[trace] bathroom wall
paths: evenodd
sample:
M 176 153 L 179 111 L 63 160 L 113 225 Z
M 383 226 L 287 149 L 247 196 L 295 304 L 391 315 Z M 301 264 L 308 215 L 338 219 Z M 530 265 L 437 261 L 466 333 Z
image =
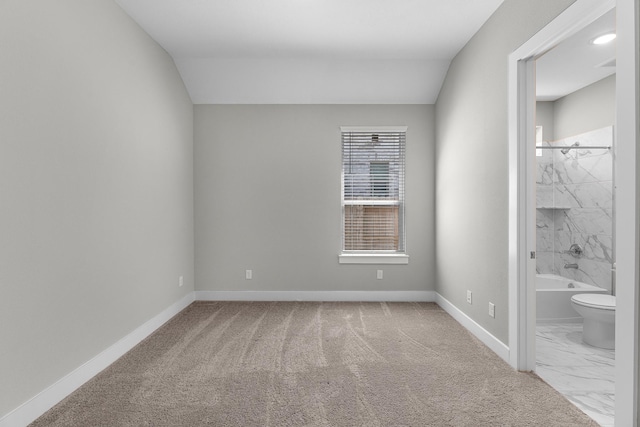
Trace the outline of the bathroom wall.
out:
M 536 124 L 543 127 L 543 140 L 550 141 L 575 135 L 603 127 L 614 125 L 616 112 L 615 105 L 616 97 L 615 93 L 616 83 L 616 75 L 614 74 L 554 101 L 537 101 L 536 106 Z
M 543 132 L 542 137 L 544 141 L 551 141 L 555 139 L 554 132 L 554 107 L 555 103 L 551 101 L 538 101 L 536 104 L 536 122 L 537 126 L 542 126 Z
M 555 146 L 570 146 L 577 142 L 584 148 L 572 149 L 565 154 L 560 150 L 541 150 L 543 156 L 537 157 L 537 272 L 557 274 L 575 280 L 595 285 L 610 290 L 613 240 L 613 150 L 587 148 L 591 146 L 611 146 L 613 142 L 613 126 L 600 129 L 544 144 Z M 567 252 L 573 243 L 579 244 L 585 250 L 581 257 L 575 257 Z M 578 269 L 564 267 L 568 264 L 578 264 Z
M 112 0 L 29 0 L 3 0 L 0 9 L 0 178 L 0 396 L 0 418 L 49 387 L 193 291 L 193 106 L 171 57 Z M 179 276 L 184 276 L 184 286 L 178 287 Z
M 616 84 L 616 75 L 614 74 L 557 100 L 553 104 L 554 126 L 553 139 L 564 138 L 615 124 L 615 118 L 616 110 L 615 106 L 616 100 L 615 90 Z

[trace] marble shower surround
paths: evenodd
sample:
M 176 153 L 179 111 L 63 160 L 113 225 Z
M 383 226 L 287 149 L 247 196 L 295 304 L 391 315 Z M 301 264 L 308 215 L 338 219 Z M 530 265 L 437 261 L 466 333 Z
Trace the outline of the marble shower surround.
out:
M 555 141 L 542 143 L 548 146 L 570 146 L 578 141 L 580 148 L 571 149 L 565 155 L 559 150 L 542 149 L 542 156 L 537 157 L 537 184 L 536 188 L 537 210 L 536 220 L 537 272 L 558 275 L 611 290 L 611 267 L 613 260 L 613 149 L 593 149 L 588 146 L 613 146 L 613 126 L 600 129 Z M 582 257 L 576 258 L 567 252 L 572 243 L 579 243 L 584 250 Z M 578 263 L 578 269 L 564 269 L 566 263 Z

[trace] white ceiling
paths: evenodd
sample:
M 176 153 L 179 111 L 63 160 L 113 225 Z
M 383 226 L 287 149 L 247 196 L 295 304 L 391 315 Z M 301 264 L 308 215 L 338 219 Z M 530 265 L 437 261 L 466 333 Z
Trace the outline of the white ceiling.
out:
M 150 0 L 116 0 L 118 4 L 174 58 L 194 104 L 258 103 L 434 103 L 451 60 L 504 0 Z
M 600 35 L 610 32 L 615 32 L 615 9 L 613 9 L 545 54 L 536 61 L 536 92 L 538 101 L 554 101 L 573 92 L 615 73 L 616 45 L 615 41 L 605 45 L 594 45 L 590 42 Z

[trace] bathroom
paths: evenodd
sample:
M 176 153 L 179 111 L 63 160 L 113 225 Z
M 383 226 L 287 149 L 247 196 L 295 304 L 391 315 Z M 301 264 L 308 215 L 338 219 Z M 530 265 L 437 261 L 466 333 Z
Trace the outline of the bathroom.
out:
M 536 373 L 602 426 L 614 426 L 614 356 L 615 276 L 615 182 L 615 41 L 602 45 L 593 42 L 597 36 L 615 31 L 615 18 L 613 10 L 536 60 L 536 303 Z

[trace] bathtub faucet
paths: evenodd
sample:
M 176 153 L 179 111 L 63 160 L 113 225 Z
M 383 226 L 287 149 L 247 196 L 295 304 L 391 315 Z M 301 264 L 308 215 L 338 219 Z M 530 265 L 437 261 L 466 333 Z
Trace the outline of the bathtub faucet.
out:
M 564 266 L 565 269 L 577 269 L 579 268 L 577 263 L 566 263 Z

